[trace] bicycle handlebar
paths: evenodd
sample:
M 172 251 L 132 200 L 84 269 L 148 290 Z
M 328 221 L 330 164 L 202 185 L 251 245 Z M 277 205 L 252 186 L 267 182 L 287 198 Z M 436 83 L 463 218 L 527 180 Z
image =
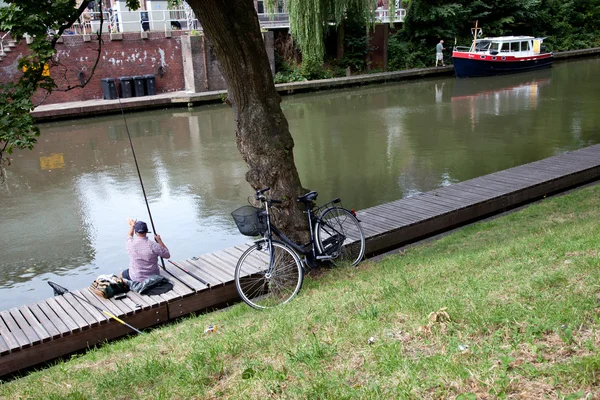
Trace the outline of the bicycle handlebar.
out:
M 257 197 L 264 193 L 265 192 L 269 191 L 270 189 L 270 187 L 266 187 L 264 188 L 256 191 L 256 195 Z
M 262 201 L 266 201 L 270 203 L 271 204 L 281 204 L 284 203 L 280 200 L 276 200 L 272 199 L 268 200 L 263 194 L 265 192 L 269 191 L 270 189 L 270 187 L 266 187 L 262 189 L 257 191 L 256 192 L 256 199 Z

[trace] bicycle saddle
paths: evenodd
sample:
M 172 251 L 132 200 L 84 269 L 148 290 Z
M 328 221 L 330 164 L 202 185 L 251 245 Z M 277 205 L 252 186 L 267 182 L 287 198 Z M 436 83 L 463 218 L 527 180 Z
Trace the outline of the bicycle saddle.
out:
M 316 200 L 318 193 L 314 191 L 312 191 L 300 197 L 297 197 L 297 201 L 300 202 L 305 202 L 307 203 Z

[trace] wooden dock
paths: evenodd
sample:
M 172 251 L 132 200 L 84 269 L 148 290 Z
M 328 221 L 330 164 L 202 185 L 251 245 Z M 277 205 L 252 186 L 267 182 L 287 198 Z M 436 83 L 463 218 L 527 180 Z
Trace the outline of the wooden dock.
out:
M 410 197 L 363 210 L 358 213 L 367 238 L 367 254 L 372 254 L 403 245 L 510 209 L 583 184 L 600 179 L 600 144 L 484 176 Z M 130 329 L 107 317 L 85 302 L 69 294 L 0 312 L 0 377 L 73 352 L 82 350 L 99 343 L 132 333 Z M 110 312 L 139 329 L 154 326 L 188 314 L 239 301 L 233 280 L 235 264 L 247 246 L 236 246 L 176 263 L 180 268 L 169 264 L 164 274 L 174 283 L 174 289 L 166 294 L 155 296 L 142 296 L 130 291 L 123 300 L 99 298 L 86 288 L 72 292 L 97 306 Z M 207 285 L 193 276 L 201 277 Z

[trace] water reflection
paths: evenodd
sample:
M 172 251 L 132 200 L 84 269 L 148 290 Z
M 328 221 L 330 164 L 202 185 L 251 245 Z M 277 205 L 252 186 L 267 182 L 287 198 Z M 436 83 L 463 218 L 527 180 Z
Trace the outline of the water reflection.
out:
M 348 207 L 360 209 L 550 156 L 559 151 L 573 149 L 600 142 L 599 90 L 600 64 L 597 59 L 554 66 L 535 75 L 526 74 L 480 80 L 434 79 L 283 98 L 282 104 L 295 140 L 295 159 L 304 187 L 319 191 L 322 202 L 340 196 Z M 44 280 L 52 279 L 72 289 L 87 286 L 100 273 L 114 273 L 126 267 L 127 257 L 124 246 L 128 217 L 149 221 L 122 117 L 116 116 L 41 125 L 42 135 L 34 151 L 17 153 L 2 185 L 3 212 L 0 216 L 0 310 L 45 298 L 52 294 Z M 236 149 L 232 110 L 219 105 L 188 110 L 168 110 L 126 115 L 156 227 L 170 249 L 174 259 L 184 259 L 246 241 L 236 229 L 228 214 L 253 193 L 243 177 L 247 169 Z
M 475 130 L 480 118 L 487 114 L 499 116 L 531 111 L 536 109 L 542 95 L 540 91 L 551 83 L 552 69 L 544 70 L 515 75 L 509 78 L 502 76 L 473 79 L 460 79 L 455 82 L 451 99 L 452 107 L 452 118 L 456 119 L 468 114 L 471 124 L 471 129 Z

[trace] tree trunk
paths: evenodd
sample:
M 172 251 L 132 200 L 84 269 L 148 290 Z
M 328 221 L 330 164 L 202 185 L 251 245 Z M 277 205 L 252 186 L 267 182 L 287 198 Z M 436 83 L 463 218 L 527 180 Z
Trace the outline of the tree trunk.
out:
M 297 206 L 296 197 L 306 193 L 301 184 L 294 161 L 293 152 L 294 142 L 289 130 L 288 123 L 280 107 L 281 98 L 276 91 L 256 11 L 252 0 L 187 0 L 199 21 L 206 36 L 211 42 L 228 89 L 228 103 L 232 106 L 236 123 L 236 138 L 238 148 L 249 169 L 245 178 L 255 190 L 270 186 L 271 190 L 267 195 L 275 199 L 284 199 L 283 212 L 274 214 L 276 225 L 287 235 L 296 240 L 305 240 L 308 236 L 308 225 L 305 216 Z

